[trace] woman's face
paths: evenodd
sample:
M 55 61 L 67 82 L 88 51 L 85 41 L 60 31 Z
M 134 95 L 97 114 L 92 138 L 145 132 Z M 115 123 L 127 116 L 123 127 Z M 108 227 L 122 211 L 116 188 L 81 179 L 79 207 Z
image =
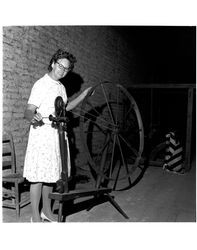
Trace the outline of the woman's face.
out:
M 70 63 L 68 59 L 64 58 L 65 59 L 59 59 L 56 63 L 52 63 L 52 69 L 51 73 L 53 77 L 55 80 L 59 80 L 64 77 L 65 77 L 68 72 L 69 72 L 70 68 Z

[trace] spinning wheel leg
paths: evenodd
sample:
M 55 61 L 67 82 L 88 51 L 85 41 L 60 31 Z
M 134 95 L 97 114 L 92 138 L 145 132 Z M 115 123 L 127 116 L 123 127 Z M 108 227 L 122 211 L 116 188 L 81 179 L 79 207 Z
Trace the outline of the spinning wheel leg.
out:
M 126 219 L 130 219 L 129 218 L 127 215 L 121 208 L 118 204 L 113 198 L 113 197 L 108 194 L 106 194 L 109 199 L 110 203 L 123 215 Z
M 122 214 L 124 218 L 129 219 L 129 218 L 126 213 L 125 213 L 114 199 L 109 193 L 105 193 L 107 194 L 102 194 L 104 195 L 97 197 L 99 196 L 95 196 L 95 198 L 94 198 L 96 201 L 97 203 L 99 199 L 102 200 L 106 200 L 107 197 L 107 201 L 109 201 L 118 211 L 118 212 Z M 90 211 L 95 205 L 96 204 L 93 204 L 85 210 Z
M 59 204 L 58 218 L 58 222 L 62 222 L 62 216 L 63 206 L 63 202 L 60 201 Z

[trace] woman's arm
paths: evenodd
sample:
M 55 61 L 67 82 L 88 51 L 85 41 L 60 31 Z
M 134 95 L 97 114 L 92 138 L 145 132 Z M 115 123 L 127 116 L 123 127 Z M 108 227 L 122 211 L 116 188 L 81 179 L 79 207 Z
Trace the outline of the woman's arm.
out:
M 24 116 L 30 123 L 34 117 L 34 116 L 36 112 L 36 108 L 38 108 L 34 105 L 30 104 L 28 104 L 24 114 Z
M 83 100 L 86 96 L 92 87 L 88 87 L 90 88 L 85 89 L 78 97 L 73 100 L 69 102 L 66 108 L 67 111 L 69 111 L 73 109 L 82 101 L 83 101 Z
M 24 116 L 29 122 L 35 126 L 41 126 L 43 124 L 42 119 L 42 118 L 41 114 L 36 112 L 37 107 L 36 106 L 32 104 L 28 104 L 24 114 Z

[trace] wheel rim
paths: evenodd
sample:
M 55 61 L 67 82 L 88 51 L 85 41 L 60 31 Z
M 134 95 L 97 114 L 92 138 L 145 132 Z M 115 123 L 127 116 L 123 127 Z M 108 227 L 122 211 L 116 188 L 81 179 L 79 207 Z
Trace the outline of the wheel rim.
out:
M 126 179 L 130 186 L 135 181 L 130 177 L 134 176 L 134 173 L 139 166 L 139 162 L 143 151 L 144 143 L 144 131 L 140 113 L 137 105 L 134 99 L 126 89 L 121 84 L 114 84 L 107 82 L 99 84 L 92 88 L 91 92 L 87 95 L 82 104 L 80 115 L 80 132 L 83 146 L 90 166 L 95 172 L 98 175 L 104 180 L 113 184 L 113 188 L 116 189 L 117 184 Z

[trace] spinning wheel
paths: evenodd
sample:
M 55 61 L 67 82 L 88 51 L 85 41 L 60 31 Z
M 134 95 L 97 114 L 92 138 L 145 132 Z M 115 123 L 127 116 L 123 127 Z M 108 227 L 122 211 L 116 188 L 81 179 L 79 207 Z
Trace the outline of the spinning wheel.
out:
M 97 185 L 95 188 L 86 190 L 82 189 L 83 190 L 69 190 L 68 181 L 68 177 L 67 154 L 67 148 L 65 140 L 65 132 L 67 128 L 67 123 L 68 121 L 66 115 L 66 105 L 63 101 L 62 97 L 58 96 L 55 101 L 55 116 L 50 115 L 48 120 L 52 121 L 52 126 L 57 129 L 58 129 L 59 139 L 60 151 L 62 167 L 61 178 L 57 182 L 57 192 L 52 193 L 48 194 L 50 199 L 58 200 L 59 202 L 58 221 L 61 222 L 62 218 L 63 206 L 64 202 L 82 197 L 87 197 L 94 196 L 95 201 L 100 198 L 106 198 L 127 220 L 129 218 L 125 212 L 123 211 L 110 194 L 112 190 L 111 188 L 102 188 L 100 185 L 100 181 L 97 177 Z
M 144 131 L 141 116 L 137 105 L 134 99 L 124 87 L 118 84 L 114 84 L 107 82 L 102 82 L 91 89 L 82 104 L 80 114 L 80 133 L 83 145 L 90 167 L 91 172 L 94 178 L 99 179 L 103 186 L 111 187 L 115 190 L 120 190 L 128 188 L 132 186 L 140 176 L 143 171 L 143 166 L 140 165 L 140 160 L 142 155 L 144 144 Z

